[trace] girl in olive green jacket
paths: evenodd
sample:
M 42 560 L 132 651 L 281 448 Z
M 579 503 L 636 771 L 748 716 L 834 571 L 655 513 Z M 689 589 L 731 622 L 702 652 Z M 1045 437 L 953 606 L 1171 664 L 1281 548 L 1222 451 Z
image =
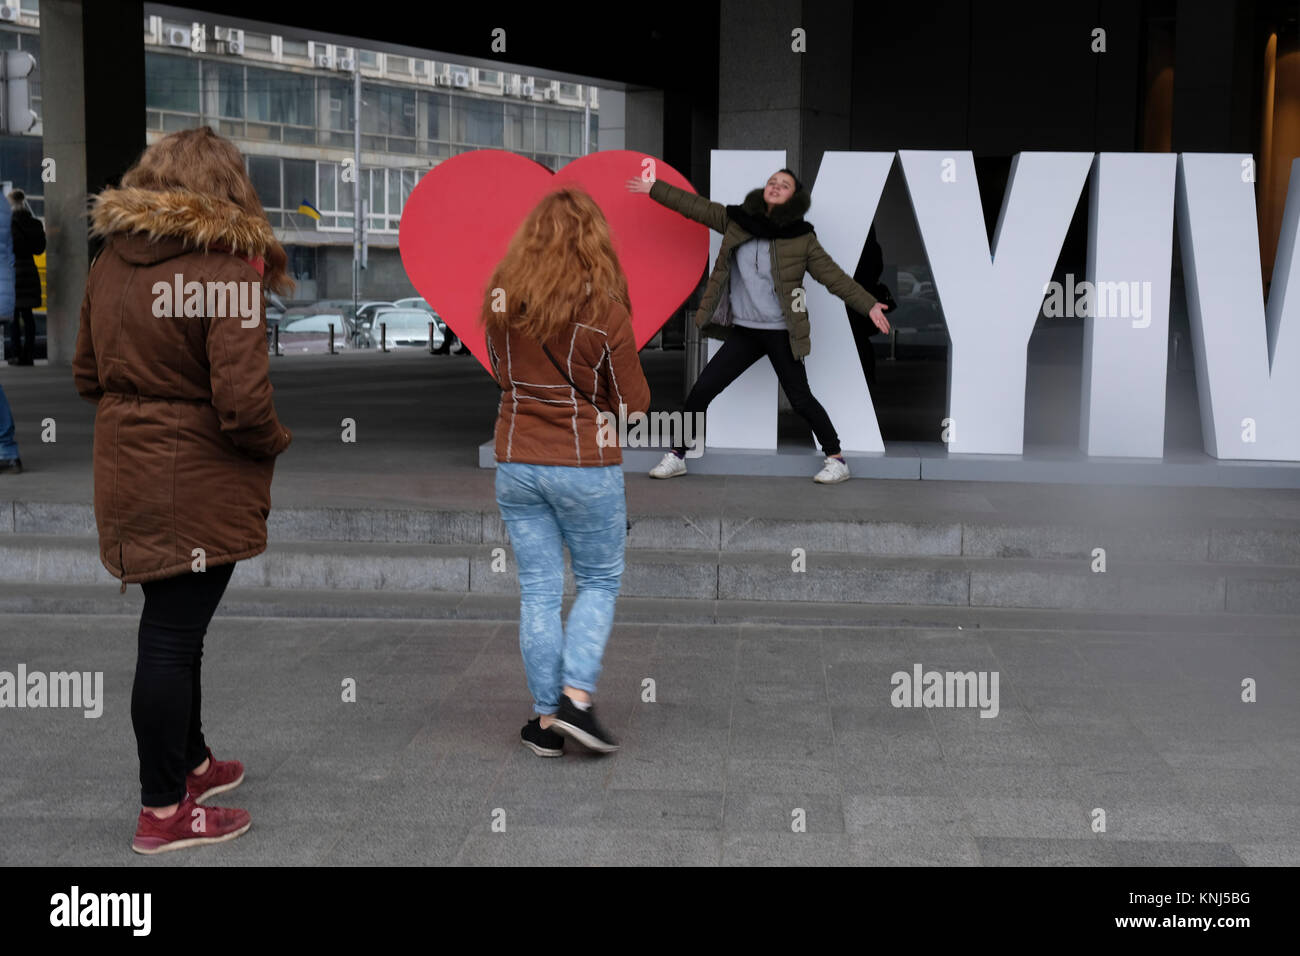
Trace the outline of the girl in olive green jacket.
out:
M 836 483 L 849 478 L 849 470 L 840 452 L 839 439 L 827 413 L 810 391 L 803 360 L 810 352 L 809 322 L 801 285 L 806 272 L 857 311 L 867 314 L 882 332 L 890 331 L 884 307 L 834 263 L 819 243 L 811 225 L 802 218 L 812 203 L 808 192 L 788 168 L 772 174 L 764 188 L 751 190 L 740 206 L 726 206 L 663 182 L 647 183 L 635 178 L 627 182 L 630 191 L 645 193 L 658 202 L 723 234 L 722 244 L 695 320 L 705 334 L 726 339 L 704 368 L 685 402 L 684 415 L 702 414 L 717 395 L 766 354 L 793 408 L 808 422 L 826 455 L 823 469 L 813 479 L 820 483 Z M 672 449 L 649 475 L 665 479 L 686 473 L 685 446 Z

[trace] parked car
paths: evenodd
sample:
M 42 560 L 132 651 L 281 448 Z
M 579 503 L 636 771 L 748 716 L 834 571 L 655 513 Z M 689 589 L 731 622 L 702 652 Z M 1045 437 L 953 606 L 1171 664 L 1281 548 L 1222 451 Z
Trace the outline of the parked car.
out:
M 350 300 L 344 305 L 343 300 L 323 300 L 319 302 L 313 302 L 295 305 L 285 309 L 279 317 L 277 322 L 283 330 L 284 325 L 294 320 L 322 314 L 331 314 L 338 318 L 337 329 L 341 332 L 346 329 L 346 323 L 344 319 L 344 311 L 351 306 Z
M 387 308 L 376 310 L 369 331 L 370 347 L 380 348 L 382 331 L 383 343 L 389 348 L 430 348 L 430 323 L 432 323 L 432 348 L 435 352 L 444 345 L 445 337 L 439 323 L 428 310 L 416 308 Z
M 443 342 L 441 346 L 435 348 L 435 352 L 439 354 L 469 354 L 468 350 L 425 299 L 421 297 L 411 297 L 397 300 L 394 305 L 399 308 L 417 308 L 426 311 L 434 318 L 438 328 L 443 333 Z
M 282 353 L 320 353 L 329 351 L 330 325 L 334 330 L 335 350 L 346 347 L 347 341 L 341 316 L 335 313 L 328 312 L 302 316 L 286 316 L 281 323 L 279 333 L 280 345 Z
M 279 295 L 269 290 L 266 294 L 265 318 L 268 334 L 275 328 L 288 310 L 288 306 Z
M 359 347 L 369 347 L 370 332 L 375 313 L 380 310 L 394 307 L 394 303 L 386 301 L 367 301 L 359 304 L 354 317 L 349 306 L 345 313 L 345 318 L 349 319 L 350 344 Z

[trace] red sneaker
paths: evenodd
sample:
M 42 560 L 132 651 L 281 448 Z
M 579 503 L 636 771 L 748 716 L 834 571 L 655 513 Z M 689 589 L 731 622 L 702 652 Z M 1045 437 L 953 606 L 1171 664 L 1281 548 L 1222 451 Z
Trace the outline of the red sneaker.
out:
M 201 775 L 187 774 L 186 785 L 188 793 L 193 797 L 195 802 L 200 804 L 207 798 L 233 789 L 240 785 L 244 776 L 244 765 L 238 761 L 217 761 L 209 748 L 206 749 L 210 767 Z
M 155 854 L 183 848 L 228 841 L 245 833 L 251 827 L 251 817 L 246 810 L 215 807 L 202 807 L 196 804 L 192 795 L 188 793 L 175 812 L 169 817 L 160 819 L 142 807 L 132 848 L 136 853 Z

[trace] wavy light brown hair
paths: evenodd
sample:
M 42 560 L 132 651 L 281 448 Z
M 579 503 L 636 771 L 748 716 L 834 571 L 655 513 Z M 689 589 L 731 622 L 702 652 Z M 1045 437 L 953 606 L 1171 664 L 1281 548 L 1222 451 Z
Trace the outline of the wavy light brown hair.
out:
M 179 189 L 232 203 L 250 217 L 261 219 L 267 226 L 264 247 L 247 250 L 265 257 L 263 286 L 282 294 L 291 293 L 296 283 L 287 275 L 288 256 L 282 245 L 274 238 L 267 216 L 245 168 L 243 156 L 232 142 L 218 135 L 207 125 L 171 133 L 144 150 L 138 160 L 121 178 L 122 189 L 136 188 L 160 192 Z
M 565 186 L 546 195 L 524 220 L 513 237 L 504 256 L 487 283 L 479 322 L 487 329 L 513 329 L 539 341 L 548 341 L 593 309 L 603 311 L 607 295 L 631 311 L 626 278 L 613 246 L 607 221 L 592 196 L 576 186 Z M 505 291 L 504 311 L 494 311 L 497 288 Z

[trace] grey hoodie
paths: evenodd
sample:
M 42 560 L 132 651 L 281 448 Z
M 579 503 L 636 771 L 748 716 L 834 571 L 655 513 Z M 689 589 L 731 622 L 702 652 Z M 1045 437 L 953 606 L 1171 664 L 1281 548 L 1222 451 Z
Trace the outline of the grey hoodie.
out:
M 734 251 L 734 271 L 729 293 L 731 311 L 734 325 L 770 330 L 785 329 L 786 325 L 771 270 L 771 239 L 755 237 L 738 245 Z

